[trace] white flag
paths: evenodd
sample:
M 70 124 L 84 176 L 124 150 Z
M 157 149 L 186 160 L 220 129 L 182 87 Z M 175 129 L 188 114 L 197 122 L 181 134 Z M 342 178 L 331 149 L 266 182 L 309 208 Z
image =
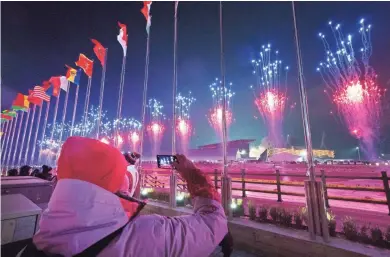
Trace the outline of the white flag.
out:
M 68 89 L 68 81 L 66 77 L 65 76 L 61 76 L 60 79 L 60 88 L 65 91 L 69 90 Z

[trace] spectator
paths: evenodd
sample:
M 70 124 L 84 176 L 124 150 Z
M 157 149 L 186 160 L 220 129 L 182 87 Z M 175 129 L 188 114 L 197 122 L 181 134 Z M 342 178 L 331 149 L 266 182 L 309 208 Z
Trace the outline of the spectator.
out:
M 51 180 L 52 174 L 51 176 L 50 172 L 52 169 L 52 168 L 46 165 L 43 165 L 42 168 L 42 172 L 37 174 L 36 176 L 42 179 L 47 180 Z
M 8 171 L 8 176 L 18 176 L 18 170 L 16 169 L 12 169 Z
M 220 195 L 209 181 L 207 176 L 183 155 L 177 155 L 178 162 L 174 164 L 176 169 L 188 184 L 189 192 L 193 198 L 194 214 L 185 216 L 167 217 L 156 215 L 138 215 L 144 204 L 129 197 L 124 197 L 118 193 L 126 177 L 126 168 L 128 164 L 123 156 L 116 148 L 93 139 L 78 137 L 69 137 L 63 145 L 58 162 L 58 182 L 46 210 L 42 213 L 38 231 L 33 240 L 36 247 L 48 254 L 60 254 L 64 256 L 73 256 L 80 253 L 90 256 L 116 256 L 121 257 L 130 256 L 153 257 L 161 256 L 174 257 L 178 256 L 189 257 L 198 257 L 209 256 L 227 232 L 227 221 L 222 207 L 220 203 Z M 90 252 L 97 247 L 89 247 L 99 241 L 99 246 L 102 239 L 106 239 L 113 236 L 102 249 Z M 33 256 L 24 253 L 21 256 Z
M 36 176 L 40 173 L 39 169 L 34 169 L 32 173 L 31 172 L 31 176 Z
M 22 166 L 20 169 L 19 176 L 30 176 L 32 168 L 30 166 L 26 165 Z

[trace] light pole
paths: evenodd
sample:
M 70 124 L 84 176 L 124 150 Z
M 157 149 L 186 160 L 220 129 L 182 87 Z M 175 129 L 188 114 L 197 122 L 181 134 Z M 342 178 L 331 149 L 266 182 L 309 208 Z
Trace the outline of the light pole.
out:
M 356 148 L 358 154 L 359 162 L 361 160 L 360 149 L 361 148 L 357 147 Z

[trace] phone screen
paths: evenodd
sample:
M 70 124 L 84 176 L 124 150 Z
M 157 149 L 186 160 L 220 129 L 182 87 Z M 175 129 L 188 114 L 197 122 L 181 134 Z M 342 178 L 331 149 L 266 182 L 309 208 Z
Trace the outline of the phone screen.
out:
M 172 167 L 173 162 L 177 161 L 177 160 L 176 156 L 170 155 L 157 155 L 157 164 L 158 168 L 160 168 L 171 169 Z

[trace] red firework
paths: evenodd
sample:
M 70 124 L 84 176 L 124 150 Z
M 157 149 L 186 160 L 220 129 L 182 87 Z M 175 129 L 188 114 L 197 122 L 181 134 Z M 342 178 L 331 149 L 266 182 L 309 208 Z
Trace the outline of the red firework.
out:
M 137 146 L 140 139 L 140 138 L 139 134 L 135 131 L 133 131 L 129 136 L 130 141 L 132 145 L 133 151 L 137 151 Z
M 221 105 L 216 107 L 210 110 L 209 119 L 210 124 L 214 127 L 214 129 L 218 131 L 218 132 L 222 130 L 222 115 L 223 113 Z M 225 111 L 226 117 L 226 127 L 229 127 L 232 121 L 232 113 L 230 110 L 226 109 Z

